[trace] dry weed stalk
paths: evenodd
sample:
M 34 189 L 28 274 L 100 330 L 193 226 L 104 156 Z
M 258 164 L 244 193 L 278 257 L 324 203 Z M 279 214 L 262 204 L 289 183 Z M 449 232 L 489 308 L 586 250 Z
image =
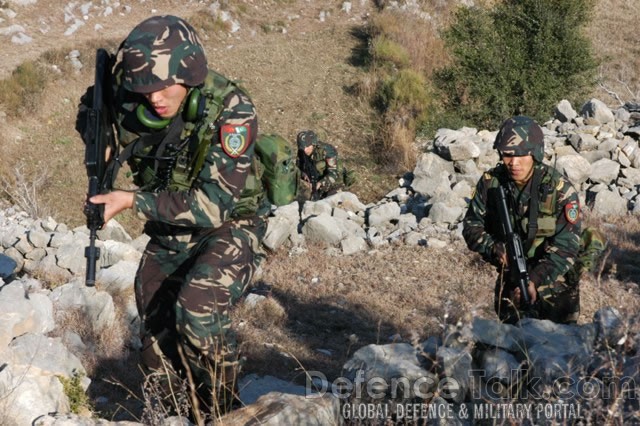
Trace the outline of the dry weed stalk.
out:
M 598 87 L 606 93 L 617 101 L 620 106 L 622 106 L 626 103 L 624 99 L 627 99 L 633 101 L 640 101 L 640 89 L 632 89 L 630 84 L 620 78 L 615 78 L 614 81 L 617 85 L 622 91 L 626 92 L 626 95 L 622 95 L 612 88 L 606 83 L 606 79 L 603 73 L 600 69 L 600 74 L 598 78 Z
M 49 173 L 47 167 L 38 168 L 38 173 L 31 181 L 26 175 L 24 163 L 17 163 L 13 170 L 13 181 L 4 176 L 0 177 L 2 184 L 2 191 L 11 201 L 32 218 L 38 218 L 46 216 L 48 213 L 46 208 L 39 202 L 38 191 L 41 190 L 49 179 Z
M 191 410 L 191 406 L 185 381 L 178 380 L 167 371 L 163 373 L 157 372 L 146 375 L 142 386 L 142 402 L 144 405 L 141 422 L 150 426 L 159 426 L 164 424 L 169 417 L 176 416 L 188 418 L 188 414 Z M 173 384 L 178 384 L 176 389 Z M 167 387 L 170 389 L 167 394 Z
M 188 394 L 190 400 L 195 421 L 198 426 L 204 426 L 204 421 L 200 412 L 200 404 L 196 389 L 196 385 L 188 362 L 183 349 L 181 345 L 177 346 L 178 353 L 185 368 L 187 378 Z M 175 404 L 175 397 L 172 390 L 171 394 L 174 399 Z M 163 364 L 166 370 L 166 366 L 162 358 Z M 169 381 L 169 385 L 171 385 L 171 381 Z M 215 374 L 212 376 L 215 377 Z

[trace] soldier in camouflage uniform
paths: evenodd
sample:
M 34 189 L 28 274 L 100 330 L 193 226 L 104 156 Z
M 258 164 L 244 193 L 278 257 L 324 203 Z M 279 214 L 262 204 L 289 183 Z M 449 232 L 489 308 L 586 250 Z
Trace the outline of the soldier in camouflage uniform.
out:
M 265 219 L 270 207 L 255 167 L 254 148 L 258 127 L 256 111 L 248 95 L 234 83 L 208 68 L 204 50 L 194 28 L 176 16 L 155 16 L 138 24 L 119 47 L 113 66 L 112 116 L 122 150 L 118 162 L 128 161 L 139 190 L 132 192 L 117 190 L 90 198 L 90 202 L 104 205 L 104 222 L 129 207 L 145 222 L 145 231 L 151 238 L 142 257 L 135 281 L 135 294 L 142 325 L 142 360 L 153 371 L 168 372 L 174 377 L 191 378 L 199 397 L 195 401 L 204 412 L 217 406 L 223 410 L 229 409 L 228 385 L 233 382 L 238 360 L 229 315 L 230 306 L 243 294 L 265 254 L 260 246 L 267 227 Z M 90 105 L 86 95 L 79 110 L 79 123 L 85 105 Z
M 314 201 L 321 199 L 335 192 L 340 188 L 338 164 L 338 154 L 336 148 L 332 145 L 319 141 L 314 131 L 302 131 L 297 135 L 298 155 L 298 166 L 301 172 L 301 179 L 311 185 L 312 194 L 310 198 Z M 314 194 L 313 187 L 315 181 L 316 190 Z
M 525 316 L 532 316 L 561 323 L 576 323 L 579 313 L 579 274 L 572 273 L 579 252 L 582 220 L 578 194 L 572 185 L 555 169 L 542 163 L 544 155 L 544 144 L 542 128 L 529 117 L 517 116 L 505 121 L 496 137 L 494 147 L 499 152 L 502 162 L 484 174 L 478 183 L 464 220 L 463 236 L 469 248 L 497 267 L 500 272 L 495 289 L 495 309 L 502 322 L 513 323 Z M 520 289 L 513 283 L 506 281 L 507 259 L 497 211 L 496 190 L 500 184 L 505 190 L 514 231 L 518 232 L 523 243 L 529 277 L 528 292 L 534 308 L 525 310 L 520 308 Z

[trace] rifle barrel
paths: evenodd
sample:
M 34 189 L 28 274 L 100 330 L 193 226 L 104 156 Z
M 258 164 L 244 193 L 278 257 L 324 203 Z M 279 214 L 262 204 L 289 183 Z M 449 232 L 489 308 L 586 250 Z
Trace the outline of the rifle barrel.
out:
M 90 242 L 89 246 L 85 247 L 85 256 L 87 259 L 86 277 L 85 282 L 86 286 L 91 287 L 95 286 L 97 261 L 100 256 L 100 250 L 95 244 L 97 235 L 95 230 L 91 230 Z

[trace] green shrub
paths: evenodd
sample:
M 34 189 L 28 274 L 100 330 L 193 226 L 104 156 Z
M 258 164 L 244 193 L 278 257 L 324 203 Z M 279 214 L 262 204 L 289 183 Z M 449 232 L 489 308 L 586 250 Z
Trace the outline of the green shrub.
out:
M 398 69 L 406 68 L 409 64 L 410 60 L 407 50 L 396 42 L 382 35 L 373 38 L 371 45 L 371 55 L 375 64 L 383 67 L 391 65 Z
M 387 113 L 392 114 L 395 112 L 403 115 L 406 113 L 420 121 L 421 118 L 431 101 L 429 93 L 427 89 L 427 82 L 423 74 L 410 69 L 404 69 L 386 79 L 382 84 L 380 92 L 380 103 L 386 106 Z
M 47 80 L 47 74 L 43 67 L 32 61 L 28 61 L 17 67 L 8 78 L 0 81 L 0 102 L 8 115 L 14 116 L 18 116 L 26 111 L 30 111 L 36 107 L 41 94 L 45 87 Z
M 77 372 L 74 372 L 72 377 L 70 378 L 62 376 L 57 376 L 63 386 L 64 392 L 68 399 L 70 404 L 70 409 L 72 413 L 79 414 L 86 410 L 91 410 L 91 405 L 88 397 L 84 391 L 81 383 L 83 375 Z
M 456 111 L 465 120 L 477 126 L 495 126 L 511 115 L 525 114 L 544 121 L 556 103 L 565 98 L 575 102 L 591 88 L 595 81 L 596 62 L 592 55 L 590 42 L 581 34 L 594 9 L 594 0 L 508 0 L 498 3 L 491 9 L 461 7 L 455 14 L 452 25 L 442 34 L 453 60 L 452 64 L 436 71 L 433 82 L 442 92 L 444 109 L 450 113 Z

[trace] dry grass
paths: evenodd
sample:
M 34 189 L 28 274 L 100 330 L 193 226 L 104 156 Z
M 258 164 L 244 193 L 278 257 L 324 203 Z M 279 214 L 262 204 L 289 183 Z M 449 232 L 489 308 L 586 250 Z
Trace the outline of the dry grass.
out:
M 251 366 L 261 373 L 280 374 L 291 377 L 294 360 L 288 353 L 296 357 L 307 370 L 320 370 L 331 376 L 339 375 L 341 366 L 356 348 L 371 343 L 389 343 L 394 340 L 406 341 L 416 337 L 439 333 L 442 322 L 454 323 L 470 313 L 487 314 L 491 308 L 490 292 L 485 291 L 485 281 L 493 281 L 490 271 L 461 248 L 459 242 L 454 250 L 440 250 L 400 246 L 391 247 L 348 257 L 332 257 L 319 247 L 313 247 L 305 255 L 289 256 L 284 249 L 271 257 L 260 285 L 270 287 L 270 296 L 286 309 L 287 318 L 283 328 L 279 321 L 262 320 L 257 323 L 253 321 L 254 311 L 243 307 L 233 312 L 237 322 L 243 320 L 240 328 Z M 274 373 L 273 355 L 284 362 Z M 318 352 L 319 348 L 331 351 L 331 356 Z M 478 295 L 470 300 L 469 294 Z
M 447 61 L 443 43 L 438 34 L 439 26 L 448 19 L 449 11 L 442 10 L 435 14 L 433 5 L 428 11 L 441 18 L 441 23 L 437 19 L 420 18 L 410 13 L 389 9 L 373 16 L 368 25 L 370 73 L 357 85 L 358 91 L 374 101 L 381 110 L 383 117 L 379 122 L 378 134 L 373 138 L 374 158 L 388 170 L 397 173 L 414 167 L 417 153 L 414 148 L 415 132 L 428 120 L 434 104 L 427 82 L 434 70 L 444 65 Z
M 398 44 L 407 54 L 411 68 L 428 76 L 436 69 L 442 66 L 448 59 L 443 43 L 438 34 L 442 24 L 448 19 L 450 11 L 441 11 L 442 15 L 434 15 L 435 19 L 429 20 L 415 18 L 405 12 L 389 10 L 378 15 L 374 15 L 370 23 L 371 31 L 374 36 L 378 34 L 383 35 L 382 39 L 389 39 Z
M 604 231 L 609 240 L 610 253 L 608 255 L 603 273 L 619 279 L 626 282 L 640 283 L 640 267 L 638 267 L 637 260 L 640 253 L 640 225 L 637 218 L 621 217 L 613 217 L 606 220 L 599 218 L 593 220 L 598 227 Z
M 78 354 L 83 357 L 82 362 L 89 376 L 94 376 L 100 362 L 104 358 L 121 358 L 123 350 L 126 347 L 125 340 L 129 333 L 122 325 L 103 330 L 96 330 L 92 322 L 87 313 L 79 309 L 67 310 L 57 313 L 57 319 L 58 327 L 55 333 L 59 333 L 65 331 L 72 331 L 82 338 L 83 343 L 95 349 L 90 354 L 89 351 Z M 118 324 L 124 323 L 121 318 Z
M 629 101 L 640 101 L 640 76 L 637 71 L 640 67 L 640 44 L 638 43 L 637 32 L 630 30 L 635 27 L 640 16 L 640 3 L 633 0 L 597 0 L 595 10 L 595 15 L 586 33 L 593 43 L 596 56 L 601 59 L 600 75 L 601 87 L 593 91 L 594 96 L 608 104 L 617 105 Z
M 418 153 L 414 143 L 415 137 L 415 132 L 413 120 L 406 121 L 400 120 L 397 118 L 384 123 L 379 133 L 379 140 L 380 150 L 379 157 L 384 163 L 403 170 L 412 170 L 415 166 Z

